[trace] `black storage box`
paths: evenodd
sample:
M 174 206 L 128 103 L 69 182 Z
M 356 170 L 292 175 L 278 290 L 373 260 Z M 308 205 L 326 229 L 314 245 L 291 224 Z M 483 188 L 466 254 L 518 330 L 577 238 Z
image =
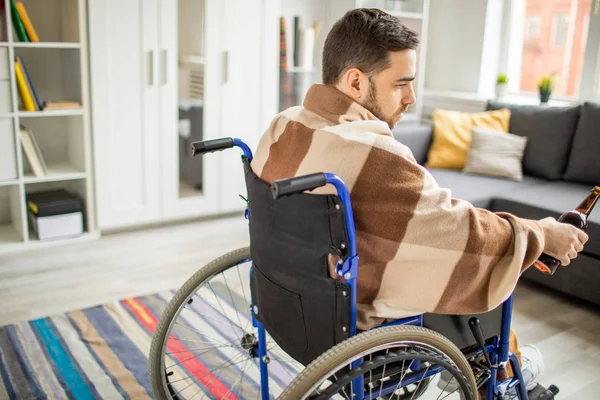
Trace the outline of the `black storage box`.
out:
M 78 196 L 63 189 L 59 189 L 44 192 L 34 193 L 27 195 L 28 218 L 31 231 L 39 240 L 43 240 L 70 237 L 81 235 L 84 230 L 83 204 L 81 200 Z

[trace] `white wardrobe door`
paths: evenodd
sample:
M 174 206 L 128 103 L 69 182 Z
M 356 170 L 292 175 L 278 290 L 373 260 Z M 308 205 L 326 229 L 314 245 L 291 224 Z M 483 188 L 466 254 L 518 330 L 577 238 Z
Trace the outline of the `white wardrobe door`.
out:
M 277 94 L 279 59 L 279 12 L 280 8 L 278 0 L 259 0 L 255 1 L 235 0 L 225 0 L 225 20 L 221 27 L 222 46 L 227 55 L 226 76 L 222 88 L 221 135 L 242 138 L 254 151 L 261 136 L 277 113 Z M 241 151 L 225 152 L 221 159 L 220 177 L 221 189 L 220 211 L 227 212 L 243 209 L 245 205 L 238 195 L 246 193 L 243 169 L 240 160 Z
M 89 1 L 89 30 L 94 152 L 98 217 L 99 229 L 114 228 L 150 222 L 159 218 L 160 214 L 160 169 L 158 123 L 159 104 L 158 47 L 158 0 L 142 0 L 132 1 L 104 0 L 100 1 Z
M 220 96 L 220 79 L 219 22 L 221 18 L 221 2 L 212 0 L 160 0 L 159 54 L 161 159 L 162 185 L 162 214 L 164 219 L 180 219 L 217 213 L 218 209 L 219 182 L 218 171 L 220 154 L 214 153 L 202 156 L 190 157 L 190 142 L 220 137 L 219 122 Z M 182 114 L 180 123 L 180 109 Z

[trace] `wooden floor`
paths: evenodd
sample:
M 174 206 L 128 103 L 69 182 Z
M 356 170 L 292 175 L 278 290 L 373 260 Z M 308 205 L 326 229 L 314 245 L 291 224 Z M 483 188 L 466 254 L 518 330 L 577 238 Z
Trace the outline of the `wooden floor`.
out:
M 207 221 L 104 236 L 100 240 L 27 253 L 0 256 L 0 325 L 31 319 L 96 305 L 126 297 L 150 294 L 166 289 L 177 288 L 197 269 L 212 259 L 229 251 L 248 244 L 247 223 L 241 216 L 230 219 Z M 513 324 L 521 344 L 532 343 L 538 345 L 544 355 L 546 368 L 542 384 L 556 384 L 562 390 L 557 399 L 600 399 L 600 310 L 524 282 L 516 290 Z

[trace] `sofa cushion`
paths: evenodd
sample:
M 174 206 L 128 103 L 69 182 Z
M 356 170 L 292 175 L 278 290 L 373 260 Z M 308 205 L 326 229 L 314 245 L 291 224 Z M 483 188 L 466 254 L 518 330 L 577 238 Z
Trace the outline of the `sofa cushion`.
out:
M 549 182 L 531 187 L 525 191 L 504 192 L 496 196 L 491 205 L 491 210 L 495 212 L 506 211 L 518 216 L 533 219 L 540 219 L 551 216 L 557 218 L 565 212 L 575 209 L 590 193 L 592 186 L 559 181 L 557 182 Z M 600 205 L 590 214 L 588 233 L 589 239 L 584 248 L 583 253 L 600 258 Z
M 573 145 L 570 155 L 567 169 L 564 180 L 594 185 L 600 185 L 600 158 L 598 152 L 600 148 L 600 104 L 586 102 L 582 107 L 581 118 L 574 136 Z
M 468 173 L 508 178 L 517 181 L 522 181 L 523 177 L 522 168 L 522 159 L 526 146 L 527 138 L 509 133 L 497 132 L 477 127 L 473 127 L 471 144 L 467 154 L 467 158 L 463 172 Z
M 453 197 L 467 201 L 477 207 L 488 209 L 491 203 L 492 198 L 507 192 L 513 192 L 527 190 L 532 187 L 545 183 L 547 181 L 537 178 L 528 176 L 524 176 L 523 181 L 519 182 L 508 179 L 477 175 L 464 173 L 460 171 L 444 169 L 428 169 L 440 187 L 450 189 Z
M 537 177 L 556 180 L 561 179 L 566 169 L 574 135 L 580 115 L 581 106 L 555 107 L 520 105 L 513 105 L 495 101 L 488 101 L 487 110 L 495 110 L 505 108 L 509 108 L 511 112 L 509 131 L 514 134 L 528 137 L 528 142 L 523 159 L 523 172 Z
M 510 120 L 510 111 L 506 109 L 474 113 L 451 110 L 435 109 L 432 114 L 432 118 L 434 127 L 433 136 L 433 141 L 428 151 L 426 166 L 432 168 L 441 168 L 461 170 L 464 166 L 471 141 L 472 127 L 481 127 L 500 132 L 508 132 L 508 128 Z

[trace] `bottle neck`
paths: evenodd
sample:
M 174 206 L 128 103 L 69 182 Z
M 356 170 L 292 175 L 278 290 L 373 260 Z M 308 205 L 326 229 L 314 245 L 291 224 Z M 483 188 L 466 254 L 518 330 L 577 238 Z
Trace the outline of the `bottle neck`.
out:
M 592 210 L 600 197 L 600 187 L 595 187 L 590 194 L 575 210 L 589 217 Z

